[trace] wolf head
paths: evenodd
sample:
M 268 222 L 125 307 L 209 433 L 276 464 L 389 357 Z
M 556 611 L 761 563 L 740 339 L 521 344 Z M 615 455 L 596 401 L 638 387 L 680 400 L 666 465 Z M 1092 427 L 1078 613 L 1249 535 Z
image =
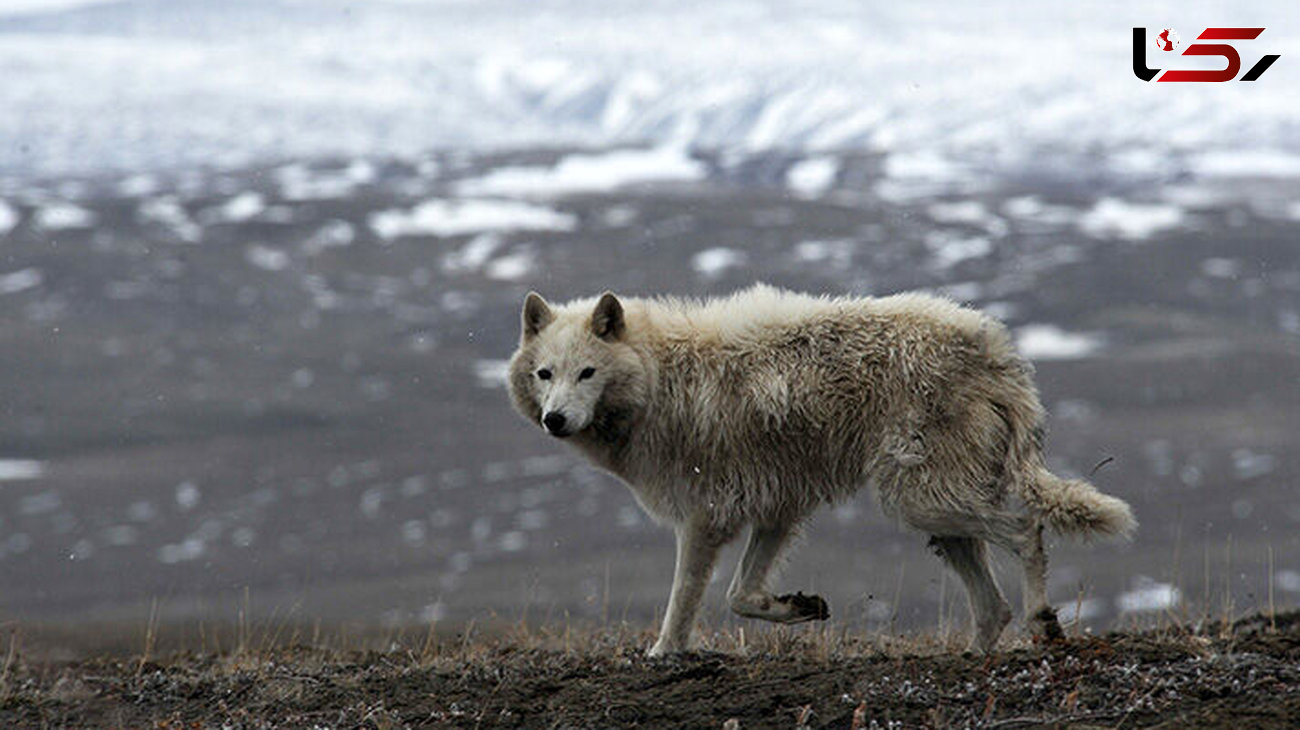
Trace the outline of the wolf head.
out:
M 521 317 L 521 340 L 510 362 L 509 386 L 514 405 L 523 416 L 553 436 L 563 438 L 585 433 L 603 440 L 616 439 L 643 407 L 646 388 L 646 370 L 641 358 L 629 343 L 627 324 L 622 303 L 609 291 L 596 300 L 583 300 L 554 308 L 533 291 L 525 299 Z

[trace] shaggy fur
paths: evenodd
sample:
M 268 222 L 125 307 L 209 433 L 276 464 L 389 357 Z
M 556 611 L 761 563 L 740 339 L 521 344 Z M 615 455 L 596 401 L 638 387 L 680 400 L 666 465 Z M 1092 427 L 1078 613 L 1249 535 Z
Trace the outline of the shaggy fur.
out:
M 1011 613 L 988 568 L 986 540 L 1020 557 L 1025 572 L 1025 614 L 1048 636 L 1060 633 L 1045 592 L 1044 526 L 1065 534 L 1127 536 L 1137 526 L 1127 504 L 1078 480 L 1061 479 L 1045 469 L 1041 451 L 1044 416 L 1028 364 L 1014 352 L 1006 328 L 990 317 L 939 298 L 914 293 L 877 298 L 816 298 L 759 285 L 724 299 L 697 301 L 603 297 L 552 307 L 534 292 L 524 301 L 521 342 L 510 363 L 510 394 L 519 413 L 628 483 L 643 509 L 676 531 L 678 554 L 671 599 L 653 655 L 685 649 L 719 549 L 750 525 L 749 542 L 728 593 L 731 608 L 741 615 L 788 623 L 827 617 L 825 602 L 814 596 L 775 596 L 767 589 L 767 575 L 794 531 L 819 505 L 842 500 L 871 482 L 885 511 L 932 536 L 931 544 L 967 586 L 975 627 L 975 647 L 991 651 Z

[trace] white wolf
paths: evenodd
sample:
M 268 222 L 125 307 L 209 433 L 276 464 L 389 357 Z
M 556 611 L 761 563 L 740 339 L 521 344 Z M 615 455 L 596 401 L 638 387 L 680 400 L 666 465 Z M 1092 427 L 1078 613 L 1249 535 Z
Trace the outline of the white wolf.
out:
M 1058 478 L 1045 468 L 1041 451 L 1043 414 L 1028 364 L 1014 352 L 1006 328 L 990 317 L 939 298 L 914 293 L 877 298 L 817 298 L 759 285 L 726 298 L 703 301 L 601 297 L 553 307 L 531 292 L 523 305 L 521 342 L 510 363 L 509 386 L 514 405 L 522 415 L 628 484 L 644 510 L 676 531 L 677 557 L 671 596 L 653 655 L 685 650 L 719 550 L 749 524 L 749 541 L 727 594 L 731 608 L 742 616 L 792 623 L 828 617 L 826 603 L 818 596 L 772 595 L 767 575 L 793 533 L 819 505 L 842 499 L 871 482 L 885 510 L 932 537 L 931 545 L 964 582 L 972 609 L 975 648 L 991 651 L 1012 615 L 986 563 L 986 541 L 1017 555 L 1023 566 L 1025 615 L 1049 638 L 1061 633 L 1045 592 L 1044 526 L 1072 534 L 1129 535 L 1137 526 L 1128 505 L 1083 481 Z

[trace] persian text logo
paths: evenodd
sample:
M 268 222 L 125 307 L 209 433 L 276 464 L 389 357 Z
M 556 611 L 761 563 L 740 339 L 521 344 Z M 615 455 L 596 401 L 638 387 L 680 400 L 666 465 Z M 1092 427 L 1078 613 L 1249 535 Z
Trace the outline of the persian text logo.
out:
M 1227 60 L 1227 67 L 1220 70 L 1168 70 L 1158 77 L 1157 82 L 1220 82 L 1233 80 L 1241 69 L 1241 59 L 1235 47 L 1225 43 L 1192 43 L 1182 52 L 1181 56 L 1217 56 Z M 1161 69 L 1151 69 L 1146 66 L 1147 28 L 1134 27 L 1132 37 L 1132 61 L 1134 74 L 1143 81 L 1150 81 L 1160 73 Z M 1265 28 L 1214 27 L 1205 29 L 1196 40 L 1253 40 L 1263 33 Z M 1178 34 L 1173 28 L 1164 28 L 1155 36 L 1155 45 L 1163 52 L 1169 52 L 1178 48 L 1181 42 Z M 1255 81 L 1278 59 L 1280 55 L 1264 55 L 1241 77 L 1240 81 Z

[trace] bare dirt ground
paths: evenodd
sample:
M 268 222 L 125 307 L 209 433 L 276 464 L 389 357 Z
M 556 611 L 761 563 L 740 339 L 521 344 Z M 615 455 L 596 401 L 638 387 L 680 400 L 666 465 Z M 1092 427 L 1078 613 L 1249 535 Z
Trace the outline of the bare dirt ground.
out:
M 1283 728 L 1300 724 L 1300 612 L 1191 629 L 1178 627 L 1075 637 L 1053 644 L 1025 643 L 987 659 L 932 640 L 853 637 L 824 630 L 777 630 L 748 638 L 740 631 L 707 634 L 704 651 L 673 659 L 645 658 L 646 635 L 610 629 L 583 632 L 518 629 L 494 638 L 455 636 L 399 637 L 381 652 L 250 642 L 225 652 L 186 652 L 156 661 L 142 656 L 42 662 L 12 648 L 0 681 L 0 726 L 16 728 L 306 728 L 507 727 L 530 728 L 680 727 L 765 728 L 1060 727 L 1064 728 L 1199 727 Z

